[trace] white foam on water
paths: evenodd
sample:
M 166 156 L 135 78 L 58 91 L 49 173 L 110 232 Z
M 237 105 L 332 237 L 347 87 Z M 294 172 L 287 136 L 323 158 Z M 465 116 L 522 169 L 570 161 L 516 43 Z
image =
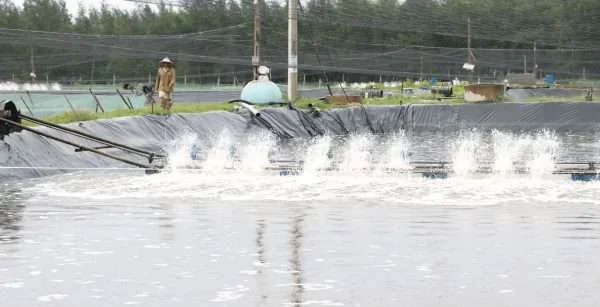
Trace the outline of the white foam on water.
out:
M 339 171 L 345 173 L 360 173 L 369 172 L 373 164 L 373 156 L 371 152 L 373 145 L 373 136 L 369 135 L 355 135 L 350 136 L 345 145 L 342 154 L 339 165 Z
M 255 133 L 249 135 L 240 152 L 240 157 L 239 170 L 251 173 L 262 173 L 266 167 L 270 166 L 270 161 L 269 154 L 271 150 L 276 144 L 276 139 L 271 132 L 261 132 Z
M 227 302 L 237 300 L 245 296 L 246 292 L 248 292 L 249 288 L 243 285 L 238 285 L 234 287 L 227 287 L 222 291 L 218 292 L 216 297 L 210 300 L 210 302 Z
M 514 173 L 514 165 L 520 153 L 519 151 L 521 143 L 519 138 L 512 134 L 496 130 L 495 129 L 492 133 L 494 156 L 494 162 L 492 167 L 493 173 L 504 176 Z
M 389 170 L 400 171 L 410 169 L 411 167 L 409 163 L 410 161 L 409 155 L 410 143 L 403 130 L 398 133 L 391 135 L 383 145 L 385 147 L 379 165 L 379 171 L 385 171 Z
M 0 91 L 33 91 L 31 92 L 38 91 L 50 91 L 48 90 L 57 91 L 61 91 L 62 89 L 60 84 L 56 83 L 46 84 L 48 83 L 25 83 L 21 84 L 9 81 L 7 82 L 0 82 Z
M 332 137 L 325 136 L 292 148 L 304 162 L 305 173 L 295 176 L 279 176 L 279 172 L 264 170 L 271 165 L 269 157 L 278 145 L 274 137 L 269 134 L 254 134 L 241 141 L 224 132 L 206 147 L 207 159 L 198 162 L 207 170 L 178 168 L 178 165 L 187 165 L 190 153 L 184 150 L 174 153 L 175 170 L 132 180 L 132 175 L 128 174 L 107 177 L 82 174 L 44 182 L 27 188 L 38 195 L 36 199 L 43 201 L 44 195 L 97 200 L 128 198 L 187 198 L 223 201 L 264 200 L 285 201 L 321 201 L 347 199 L 392 204 L 422 205 L 435 204 L 458 205 L 475 202 L 483 206 L 496 203 L 507 195 L 513 195 L 511 199 L 533 197 L 543 202 L 558 197 L 550 187 L 559 185 L 567 180 L 562 176 L 549 176 L 561 144 L 556 134 L 547 131 L 534 134 L 517 134 L 496 131 L 488 135 L 474 131 L 467 131 L 454 140 L 444 140 L 444 144 L 451 144 L 445 154 L 452 156 L 457 174 L 449 179 L 440 181 L 427 179 L 418 174 L 395 174 L 381 176 L 381 170 L 387 168 L 401 169 L 409 165 L 412 140 L 401 132 L 386 139 L 368 134 L 351 136 L 342 143 Z M 178 139 L 180 144 L 197 144 L 195 135 L 191 134 Z M 493 174 L 475 174 L 476 169 L 489 165 L 493 170 Z M 531 195 L 521 193 L 524 187 L 550 192 Z M 533 175 L 516 173 L 516 165 L 519 169 L 531 168 Z M 340 170 L 322 170 L 331 164 L 335 166 L 336 160 Z M 585 203 L 600 203 L 598 199 L 586 196 Z M 580 184 L 571 189 L 595 189 Z M 235 170 L 225 166 L 235 161 Z M 146 245 L 145 248 L 163 248 L 157 245 Z M 102 180 L 103 185 L 97 186 L 97 180 Z M 489 185 L 489 179 L 494 181 L 494 185 Z M 548 185 L 548 180 L 557 182 Z M 569 198 L 562 202 L 572 202 Z
M 317 172 L 325 170 L 332 166 L 332 160 L 330 156 L 330 152 L 332 144 L 332 138 L 327 135 L 314 139 L 310 141 L 306 150 L 303 160 L 304 161 L 303 170 L 305 176 L 314 176 Z
M 465 133 L 461 133 L 456 141 L 452 145 L 452 152 L 451 157 L 453 170 L 456 176 L 463 177 L 471 175 L 477 170 L 478 164 L 478 158 L 481 141 L 481 135 L 475 131 L 470 131 Z
M 15 289 L 23 288 L 25 284 L 23 284 L 25 283 L 20 281 L 17 281 L 13 282 L 8 282 L 0 284 L 0 287 L 4 288 L 8 288 Z
M 331 301 L 332 300 L 305 300 L 307 301 L 299 302 L 289 302 L 285 303 L 286 305 L 301 306 L 319 305 L 322 306 L 344 306 L 344 303 Z
M 554 169 L 554 164 L 556 160 L 558 151 L 560 144 L 556 133 L 546 130 L 536 134 L 533 140 L 532 147 L 532 158 L 528 165 L 530 176 L 536 178 L 540 178 L 545 175 L 551 174 Z
M 197 143 L 198 136 L 194 133 L 189 132 L 182 135 L 173 141 L 167 146 L 167 150 L 169 159 L 167 167 L 169 170 L 174 171 L 181 168 L 192 167 L 197 167 L 198 163 L 192 159 L 191 154 L 195 144 Z
M 46 302 L 59 301 L 64 299 L 68 297 L 70 295 L 62 294 L 49 294 L 51 295 L 41 296 L 36 299 L 40 302 Z
M 235 155 L 235 142 L 229 130 L 223 130 L 207 151 L 206 157 L 202 164 L 203 171 L 211 173 L 217 172 L 218 173 L 223 171 L 223 169 L 234 167 Z

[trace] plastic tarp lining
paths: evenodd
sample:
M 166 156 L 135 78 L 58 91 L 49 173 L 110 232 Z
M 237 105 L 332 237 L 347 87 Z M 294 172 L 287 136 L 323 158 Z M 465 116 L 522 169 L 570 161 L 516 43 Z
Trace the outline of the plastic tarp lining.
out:
M 294 138 L 309 138 L 324 134 L 339 135 L 376 133 L 380 134 L 395 133 L 402 129 L 407 132 L 434 131 L 441 133 L 466 129 L 490 129 L 532 131 L 544 129 L 559 131 L 585 131 L 594 133 L 600 130 L 600 103 L 542 103 L 536 104 L 500 103 L 488 104 L 379 106 L 359 107 L 322 111 L 318 114 L 284 108 L 261 109 L 262 122 L 244 112 L 212 112 L 200 114 L 175 114 L 168 118 L 157 116 L 145 116 L 75 123 L 68 126 L 120 143 L 150 151 L 159 152 L 175 140 L 190 132 L 201 141 L 211 142 L 226 130 L 236 138 L 270 127 L 279 135 Z M 28 132 L 10 134 L 0 145 L 0 181 L 43 176 L 64 172 L 59 170 L 31 169 L 10 169 L 1 167 L 36 167 L 43 166 L 67 168 L 128 167 L 123 164 L 88 152 L 75 153 L 73 147 L 55 142 Z M 98 145 L 46 128 L 38 128 L 44 131 L 87 146 Z M 143 158 L 126 154 L 109 148 L 107 152 L 146 163 Z

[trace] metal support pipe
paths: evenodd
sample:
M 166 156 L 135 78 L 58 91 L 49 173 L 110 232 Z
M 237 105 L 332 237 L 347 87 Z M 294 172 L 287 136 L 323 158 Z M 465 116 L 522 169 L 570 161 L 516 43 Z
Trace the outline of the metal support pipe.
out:
M 34 116 L 34 114 L 28 105 L 25 100 L 21 95 L 20 98 L 22 102 L 28 110 L 31 115 Z
M 70 101 L 66 95 L 64 95 L 64 97 L 69 106 L 73 113 L 74 114 L 76 114 L 77 113 L 75 109 Z
M 123 102 L 130 111 L 131 109 L 132 111 L 133 107 L 125 98 L 119 90 L 120 89 L 116 89 L 117 94 L 119 95 Z
M 105 111 L 99 100 L 95 94 L 93 92 L 91 88 L 90 87 L 89 91 L 92 96 L 93 97 L 96 104 L 96 112 L 98 112 L 98 108 L 104 113 Z
M 34 129 L 0 117 L 0 121 L 13 125 L 22 129 L 58 142 L 66 144 L 74 147 L 81 150 L 89 151 L 102 156 L 118 161 L 134 166 L 146 169 L 155 169 L 152 166 L 140 163 L 119 157 L 88 147 L 65 140 L 59 138 Z
M 117 148 L 128 152 L 142 156 L 148 159 L 150 164 L 154 158 L 166 158 L 165 155 L 158 154 L 142 150 L 135 148 L 122 144 L 114 142 L 80 131 L 69 128 L 51 123 L 45 121 L 40 119 L 35 118 L 20 114 L 20 118 L 41 125 L 83 138 L 92 141 Z

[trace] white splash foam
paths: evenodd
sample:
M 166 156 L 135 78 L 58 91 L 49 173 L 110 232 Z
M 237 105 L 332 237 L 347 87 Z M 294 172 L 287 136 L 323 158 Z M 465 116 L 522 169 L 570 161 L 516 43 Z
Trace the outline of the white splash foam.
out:
M 545 175 L 551 174 L 554 169 L 554 164 L 557 157 L 557 153 L 560 146 L 557 135 L 553 132 L 545 130 L 535 136 L 532 146 L 532 159 L 528 164 L 531 177 L 538 178 Z
M 492 135 L 494 154 L 494 162 L 492 168 L 494 173 L 504 176 L 514 173 L 514 163 L 517 159 L 522 142 L 512 134 L 496 130 L 492 131 Z
M 373 145 L 372 140 L 372 136 L 368 135 L 352 135 L 347 141 L 343 152 L 343 156 L 339 165 L 340 172 L 352 173 L 353 172 L 364 172 L 370 169 L 373 164 L 373 161 L 371 151 Z
M 49 84 L 43 83 L 25 83 L 21 84 L 8 81 L 10 82 L 0 82 L 0 91 L 33 91 L 31 92 L 38 91 L 50 91 L 48 90 L 57 91 L 61 91 L 62 89 L 59 83 L 54 83 Z
M 0 287 L 7 288 L 17 289 L 25 287 L 24 286 L 24 282 L 18 281 L 16 282 L 9 282 L 0 284 Z
M 234 140 L 231 134 L 228 130 L 223 130 L 206 153 L 206 157 L 202 164 L 203 171 L 211 173 L 220 173 L 226 168 L 230 168 L 234 166 L 235 154 L 235 145 Z
M 198 139 L 197 134 L 189 132 L 185 133 L 173 141 L 167 146 L 167 150 L 169 158 L 168 168 L 173 171 L 181 168 L 192 167 L 197 166 L 197 163 L 193 160 L 191 156 L 192 150 Z
M 249 290 L 250 289 L 243 285 L 236 285 L 238 286 L 225 288 L 225 290 L 221 291 L 218 292 L 216 297 L 210 300 L 212 302 L 226 302 L 236 300 L 241 298 L 245 296 L 245 292 L 248 292 Z
M 479 147 L 481 140 L 481 135 L 475 131 L 471 131 L 460 135 L 457 140 L 452 146 L 452 166 L 456 176 L 462 177 L 467 176 L 476 171 L 478 164 L 477 159 Z
M 51 295 L 42 296 L 37 298 L 38 301 L 41 302 L 46 302 L 59 301 L 64 299 L 68 297 L 68 295 L 64 294 L 49 294 Z
M 403 130 L 399 132 L 391 136 L 390 136 L 384 145 L 386 148 L 380 163 L 380 170 L 384 171 L 388 170 L 392 170 L 399 171 L 410 169 L 410 163 L 409 152 L 410 144 Z
M 275 146 L 276 140 L 272 133 L 268 132 L 261 132 L 249 135 L 241 151 L 239 169 L 241 171 L 252 173 L 263 172 L 265 168 L 269 166 L 270 164 L 269 154 L 272 148 Z
M 309 176 L 316 174 L 317 171 L 325 170 L 330 167 L 332 162 L 329 154 L 331 147 L 332 140 L 330 136 L 325 135 L 325 136 L 312 140 L 308 145 L 306 152 L 303 159 L 304 163 L 303 167 L 304 175 Z

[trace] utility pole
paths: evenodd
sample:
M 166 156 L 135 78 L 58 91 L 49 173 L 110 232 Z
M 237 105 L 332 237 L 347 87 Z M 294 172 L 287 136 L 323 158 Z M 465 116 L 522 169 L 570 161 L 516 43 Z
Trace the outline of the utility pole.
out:
M 535 79 L 537 80 L 537 71 L 538 67 L 537 62 L 537 48 L 536 41 L 534 41 L 533 46 L 533 60 L 534 68 L 533 70 Z
M 423 65 L 424 59 L 422 55 L 420 58 L 420 81 L 423 81 Z
M 527 57 L 525 54 L 523 57 L 523 72 L 526 73 L 527 73 Z
M 472 64 L 473 64 L 473 55 L 471 47 L 471 21 L 469 16 L 467 21 L 468 25 L 467 33 L 468 39 L 468 51 L 467 49 L 468 54 L 467 63 Z
M 34 50 L 32 46 L 30 49 L 30 55 L 31 73 L 30 75 L 32 79 L 32 82 L 35 82 L 36 78 L 35 68 L 34 57 Z
M 92 64 L 90 76 L 90 84 L 92 84 L 93 86 L 94 82 L 95 66 L 95 59 L 93 59 Z
M 467 52 L 468 54 L 467 59 L 467 63 L 473 65 L 474 63 L 474 58 L 472 50 L 471 41 L 471 20 L 469 16 L 467 19 L 467 41 L 468 39 L 467 46 Z M 474 71 L 472 68 L 469 75 L 470 79 L 469 81 L 472 82 L 473 80 Z
M 297 23 L 298 13 L 297 4 L 298 6 L 297 0 L 288 0 L 288 7 L 289 11 L 288 20 L 288 89 L 287 87 L 288 100 L 291 102 L 295 101 L 297 97 L 297 86 L 298 62 L 297 49 L 298 51 L 297 40 L 298 36 L 297 29 Z
M 254 36 L 253 55 L 252 59 L 253 73 L 253 79 L 256 80 L 258 79 L 258 68 L 260 65 L 260 44 L 262 37 L 262 21 L 261 14 L 262 4 L 262 0 L 254 0 Z

